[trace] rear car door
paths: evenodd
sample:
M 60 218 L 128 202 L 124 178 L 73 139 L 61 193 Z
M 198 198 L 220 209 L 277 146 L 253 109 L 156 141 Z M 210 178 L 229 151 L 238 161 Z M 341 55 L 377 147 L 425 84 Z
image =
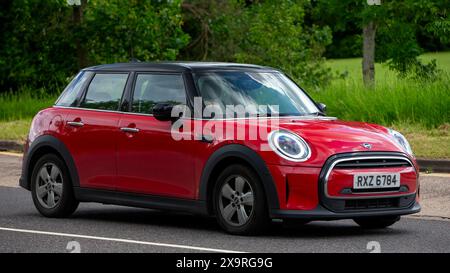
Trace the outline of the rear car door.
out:
M 118 126 L 122 129 L 118 139 L 117 159 L 118 163 L 118 173 L 117 190 L 125 192 L 131 192 L 170 197 L 193 199 L 196 193 L 194 173 L 194 146 L 189 144 L 193 141 L 173 140 L 171 133 L 172 121 L 159 121 L 152 114 L 152 109 L 157 103 L 186 104 L 186 92 L 182 74 L 137 73 L 132 94 L 132 101 L 129 113 L 123 113 Z
M 129 75 L 128 73 L 110 73 L 96 72 L 93 76 L 82 97 L 81 97 L 77 107 L 70 107 L 66 109 L 65 132 L 63 138 L 64 142 L 68 148 L 76 164 L 80 180 L 80 186 L 84 187 L 114 190 L 115 186 L 117 170 L 116 167 L 116 152 L 117 138 L 119 133 L 118 124 L 120 115 L 119 110 L 120 104 Z

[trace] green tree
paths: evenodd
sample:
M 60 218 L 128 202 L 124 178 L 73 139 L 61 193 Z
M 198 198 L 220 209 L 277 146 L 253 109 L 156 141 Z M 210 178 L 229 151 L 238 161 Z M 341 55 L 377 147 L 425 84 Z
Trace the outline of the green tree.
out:
M 386 62 L 390 67 L 403 75 L 412 74 L 418 77 L 425 78 L 429 78 L 435 76 L 437 71 L 435 60 L 427 64 L 420 61 L 417 57 L 425 51 L 419 42 L 418 33 L 433 33 L 438 34 L 449 33 L 450 11 L 450 7 L 447 0 L 428 0 L 424 1 L 406 0 L 402 1 L 384 1 L 382 7 L 382 12 L 379 13 L 377 19 L 379 23 L 379 34 L 377 37 L 377 60 L 381 62 Z M 447 22 L 447 24 L 439 25 L 443 22 Z M 445 42 L 445 38 L 441 41 Z
M 179 50 L 189 42 L 189 36 L 182 31 L 182 19 L 180 7 L 180 1 L 144 1 L 132 0 L 128 1 L 116 0 L 98 0 L 89 2 L 85 12 L 83 36 L 89 52 L 88 60 L 92 63 L 100 63 L 125 62 L 135 58 L 143 61 L 162 60 L 173 60 L 177 57 Z
M 192 37 L 192 43 L 188 46 L 189 50 L 185 56 L 194 59 L 199 58 L 208 60 L 252 63 L 270 66 L 282 69 L 304 85 L 315 86 L 326 83 L 330 78 L 329 72 L 323 65 L 322 55 L 326 45 L 331 42 L 330 28 L 304 24 L 305 7 L 310 2 L 305 0 L 267 0 L 265 1 L 210 1 L 206 3 L 202 1 L 190 1 L 183 4 L 187 29 Z M 207 21 L 199 18 L 207 16 Z
M 304 84 L 311 86 L 323 85 L 329 78 L 327 71 L 323 66 L 323 60 L 322 55 L 325 49 L 325 46 L 331 42 L 331 33 L 328 27 L 320 28 L 314 25 L 309 28 L 304 22 L 304 6 L 309 1 L 265 1 L 251 6 L 244 15 L 246 20 L 244 26 L 248 26 L 243 37 L 238 51 L 235 56 L 238 62 L 247 62 L 266 65 L 280 68 Z
M 0 87 L 2 91 L 16 89 L 21 86 L 53 86 L 65 81 L 68 76 L 76 70 L 76 60 L 73 53 L 75 52 L 74 45 L 69 32 L 71 21 L 71 13 L 64 0 L 51 0 L 47 1 L 31 0 L 17 0 L 13 1 L 2 1 L 0 11 L 1 30 L 0 57 Z
M 363 26 L 372 21 L 376 26 L 376 40 L 375 61 L 387 63 L 393 69 L 404 75 L 413 75 L 421 77 L 433 77 L 436 73 L 436 66 L 434 62 L 423 64 L 417 57 L 425 51 L 422 40 L 430 41 L 432 37 L 438 38 L 441 48 L 446 48 L 448 41 L 450 28 L 448 0 L 424 0 L 420 1 L 412 0 L 381 0 L 381 6 L 368 8 L 366 0 L 320 0 L 314 4 L 311 12 L 312 20 L 321 25 L 330 25 L 333 31 L 333 46 L 327 48 L 339 57 L 349 57 L 338 54 L 342 52 L 350 52 L 351 56 L 362 56 L 362 42 L 361 35 Z M 353 39 L 357 45 L 350 47 L 345 39 Z M 355 51 L 359 47 L 359 54 Z
M 140 1 L 100 0 L 82 1 L 83 7 L 79 9 L 70 7 L 65 0 L 15 0 L 15 1 L 0 1 L 0 35 L 2 43 L 0 43 L 0 91 L 17 90 L 24 86 L 33 87 L 46 87 L 61 86 L 67 83 L 70 77 L 83 66 L 106 63 L 125 61 L 135 58 L 145 61 L 160 60 L 175 60 L 179 51 L 189 42 L 189 36 L 183 32 L 180 1 Z

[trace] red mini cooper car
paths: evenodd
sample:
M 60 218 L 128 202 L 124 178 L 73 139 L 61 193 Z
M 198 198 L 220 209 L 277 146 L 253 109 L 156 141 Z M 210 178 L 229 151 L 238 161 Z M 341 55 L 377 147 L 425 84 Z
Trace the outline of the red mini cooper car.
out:
M 96 66 L 84 69 L 69 84 L 53 107 L 40 111 L 33 120 L 26 144 L 20 185 L 31 192 L 35 206 L 42 215 L 49 217 L 65 217 L 73 213 L 80 202 L 89 202 L 182 211 L 198 214 L 215 216 L 223 229 L 232 234 L 253 234 L 265 229 L 272 219 L 295 219 L 305 222 L 317 220 L 352 219 L 363 228 L 382 228 L 392 225 L 403 215 L 420 212 L 419 195 L 418 167 L 407 140 L 400 133 L 378 125 L 359 122 L 345 122 L 325 115 L 325 105 L 315 102 L 285 74 L 273 68 L 244 64 L 187 62 L 147 63 L 138 62 Z

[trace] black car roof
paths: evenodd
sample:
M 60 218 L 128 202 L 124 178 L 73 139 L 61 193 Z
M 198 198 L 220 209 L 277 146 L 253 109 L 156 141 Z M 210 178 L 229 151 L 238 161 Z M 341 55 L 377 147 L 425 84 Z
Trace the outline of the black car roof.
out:
M 90 71 L 151 71 L 174 72 L 189 72 L 212 71 L 248 71 L 261 72 L 278 71 L 278 70 L 270 67 L 248 64 L 217 62 L 187 62 L 175 61 L 173 62 L 140 62 L 118 63 L 101 65 L 89 67 L 84 69 Z

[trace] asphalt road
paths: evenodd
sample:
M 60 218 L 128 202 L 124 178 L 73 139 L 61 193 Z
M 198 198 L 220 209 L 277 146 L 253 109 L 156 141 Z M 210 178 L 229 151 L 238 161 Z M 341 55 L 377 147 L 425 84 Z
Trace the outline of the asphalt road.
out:
M 0 155 L 0 226 L 0 252 L 69 252 L 77 248 L 82 252 L 219 252 L 226 251 L 253 252 L 370 252 L 367 248 L 369 242 L 374 241 L 380 244 L 381 252 L 450 252 L 450 221 L 443 216 L 430 218 L 425 216 L 405 218 L 390 228 L 383 230 L 362 230 L 351 221 L 314 222 L 304 226 L 282 226 L 278 223 L 265 235 L 254 237 L 231 236 L 222 232 L 214 219 L 181 214 L 97 204 L 82 204 L 74 215 L 67 219 L 50 219 L 40 216 L 33 206 L 29 192 L 17 187 L 17 175 L 20 171 L 20 158 Z M 434 183 L 445 184 L 444 196 L 438 196 L 440 202 L 449 203 L 446 188 L 450 183 L 449 178 L 435 177 L 425 177 Z

